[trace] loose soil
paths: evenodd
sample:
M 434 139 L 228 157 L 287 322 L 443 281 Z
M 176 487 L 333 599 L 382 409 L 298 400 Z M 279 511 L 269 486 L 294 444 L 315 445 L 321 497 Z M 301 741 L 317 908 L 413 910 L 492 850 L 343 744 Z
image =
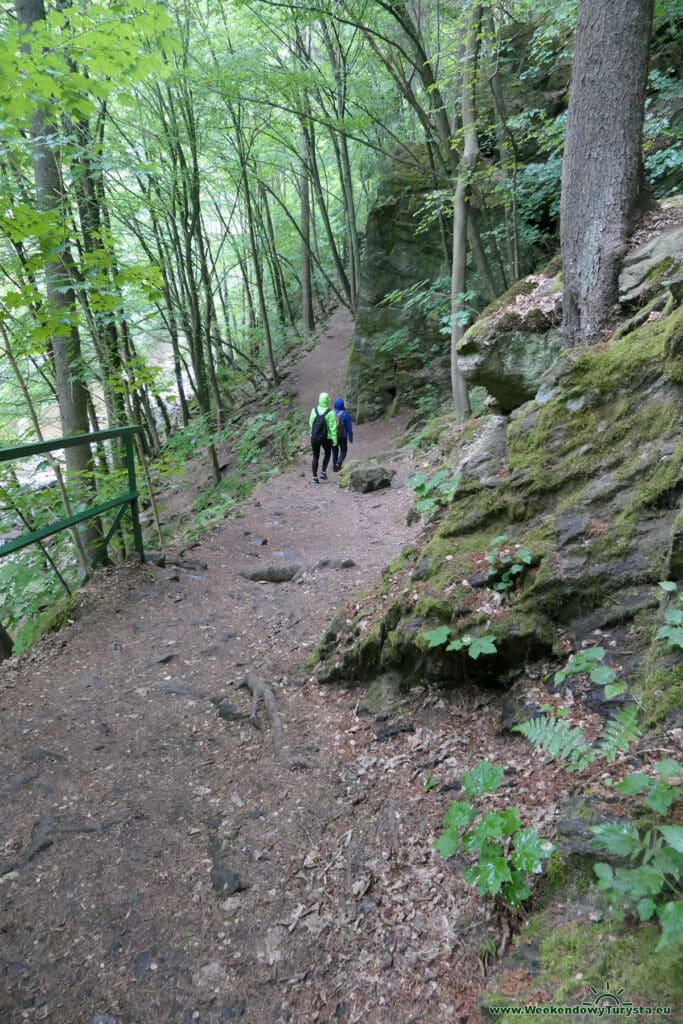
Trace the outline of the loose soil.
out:
M 304 444 L 300 465 L 260 485 L 240 510 L 189 551 L 168 551 L 166 568 L 128 566 L 102 572 L 83 592 L 72 623 L 0 669 L 0 760 L 3 812 L 0 828 L 0 1020 L 6 1024 L 47 1020 L 62 1024 L 172 1024 L 356 1022 L 367 1024 L 475 1024 L 483 975 L 482 940 L 501 941 L 501 925 L 462 878 L 462 863 L 440 861 L 431 846 L 460 774 L 485 756 L 506 765 L 506 795 L 522 808 L 525 823 L 547 828 L 553 819 L 552 770 L 531 760 L 523 741 L 500 738 L 495 695 L 465 689 L 449 695 L 413 689 L 398 712 L 373 713 L 360 690 L 318 686 L 304 664 L 334 614 L 370 585 L 421 527 L 405 524 L 413 493 L 404 483 L 413 470 L 410 453 L 396 450 L 406 418 L 357 426 L 350 459 L 387 451 L 397 474 L 390 489 L 363 495 L 340 489 L 335 476 L 315 488 Z M 339 312 L 316 347 L 289 375 L 302 409 L 302 430 L 320 389 L 338 395 L 353 324 Z M 276 695 L 281 738 L 263 705 L 251 724 L 251 694 L 239 685 L 250 672 Z M 304 570 L 288 583 L 254 583 L 242 575 L 255 567 L 295 563 Z

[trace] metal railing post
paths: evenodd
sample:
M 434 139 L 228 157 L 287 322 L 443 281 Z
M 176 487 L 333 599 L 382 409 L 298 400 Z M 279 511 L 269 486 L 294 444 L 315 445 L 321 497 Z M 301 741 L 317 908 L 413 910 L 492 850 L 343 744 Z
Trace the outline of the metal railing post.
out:
M 139 554 L 141 563 L 145 561 L 142 532 L 139 515 L 139 502 L 137 494 L 134 448 L 132 434 L 126 434 L 125 439 L 125 452 L 128 477 L 128 485 L 129 493 L 133 496 L 130 502 L 135 551 Z

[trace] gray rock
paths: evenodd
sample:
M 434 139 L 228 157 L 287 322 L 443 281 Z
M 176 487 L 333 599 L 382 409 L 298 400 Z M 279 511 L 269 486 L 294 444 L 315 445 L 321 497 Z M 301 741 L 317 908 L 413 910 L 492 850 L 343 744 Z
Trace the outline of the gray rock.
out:
M 462 374 L 469 383 L 483 386 L 495 398 L 503 412 L 510 412 L 535 397 L 545 375 L 557 360 L 561 350 L 562 332 L 553 325 L 553 319 L 545 316 L 539 309 L 522 315 L 512 312 L 496 312 L 486 319 L 475 323 L 465 334 L 459 345 L 459 363 Z M 508 328 L 511 321 L 515 323 L 515 329 Z M 533 322 L 535 330 L 530 327 Z
M 239 721 L 249 717 L 249 716 L 242 712 L 226 701 L 222 701 L 218 707 L 218 714 L 221 719 L 228 721 Z
M 89 1024 L 117 1024 L 117 1019 L 113 1016 L 107 1013 L 102 1014 L 97 1014 L 90 1019 Z
M 623 265 L 619 278 L 619 301 L 624 304 L 636 302 L 642 303 L 647 300 L 654 284 L 660 283 L 651 281 L 652 272 L 664 265 L 666 269 L 663 277 L 668 280 L 683 263 L 683 227 L 679 226 L 660 233 L 628 255 Z
M 257 582 L 263 582 L 280 583 L 290 581 L 296 576 L 303 571 L 303 565 L 296 563 L 288 563 L 290 564 L 270 565 L 249 571 L 243 571 L 239 574 L 245 578 Z
M 198 695 L 197 691 L 192 689 L 182 682 L 171 680 L 163 680 L 153 684 L 155 690 L 168 695 L 173 696 L 196 698 Z
M 212 866 L 210 875 L 213 888 L 221 897 L 233 895 L 238 892 L 246 890 L 248 886 L 243 883 L 239 875 L 231 867 L 229 862 L 230 856 L 230 851 L 225 849 L 223 843 L 217 836 L 209 841 L 209 855 L 212 862 Z
M 327 569 L 325 568 L 340 570 L 355 567 L 356 564 L 354 560 L 350 558 L 342 559 L 337 559 L 324 557 L 317 562 L 313 567 L 315 569 Z
M 631 819 L 603 813 L 591 798 L 581 798 L 568 801 L 560 808 L 559 817 L 556 824 L 557 846 L 560 853 L 567 857 L 575 856 L 586 857 L 597 860 L 610 860 L 609 855 L 594 846 L 591 826 L 608 822 L 620 822 L 627 823 Z
M 368 493 L 390 487 L 396 470 L 374 463 L 370 462 L 352 465 L 349 474 L 349 486 L 351 490 L 363 493 Z
M 144 562 L 162 568 L 166 565 L 166 553 L 163 551 L 154 551 L 146 549 L 144 553 Z

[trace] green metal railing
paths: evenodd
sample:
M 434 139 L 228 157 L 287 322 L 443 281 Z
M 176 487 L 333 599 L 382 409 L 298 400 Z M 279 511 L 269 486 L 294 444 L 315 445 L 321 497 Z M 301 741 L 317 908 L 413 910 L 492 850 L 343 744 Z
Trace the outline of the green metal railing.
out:
M 23 534 L 0 546 L 0 558 L 113 509 L 119 509 L 106 536 L 96 551 L 92 562 L 91 571 L 97 566 L 105 551 L 127 508 L 130 507 L 132 520 L 134 548 L 144 562 L 144 552 L 142 534 L 139 517 L 139 498 L 136 481 L 133 438 L 142 428 L 138 426 L 129 426 L 121 428 L 65 437 L 33 444 L 10 448 L 0 448 L 0 464 L 19 460 L 48 452 L 97 443 L 110 439 L 123 438 L 128 491 L 114 498 L 32 531 Z

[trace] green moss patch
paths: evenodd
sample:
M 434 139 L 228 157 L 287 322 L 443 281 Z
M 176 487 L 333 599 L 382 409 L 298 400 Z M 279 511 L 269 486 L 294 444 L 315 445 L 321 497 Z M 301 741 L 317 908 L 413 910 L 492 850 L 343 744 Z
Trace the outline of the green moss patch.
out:
M 486 991 L 483 1001 L 485 1007 L 536 1005 L 596 1005 L 596 1000 L 607 992 L 618 993 L 622 1004 L 630 1003 L 635 1006 L 670 1007 L 671 1015 L 667 1018 L 675 1021 L 683 1000 L 683 973 L 680 969 L 682 950 L 673 946 L 655 953 L 660 932 L 655 924 L 632 928 L 611 922 L 558 924 L 548 912 L 531 921 L 531 928 L 523 930 L 516 943 L 517 953 L 530 946 L 540 932 L 537 955 L 540 966 L 528 979 L 527 987 L 516 993 L 514 999 L 506 995 L 506 974 L 499 975 Z M 537 1014 L 514 1015 L 515 1020 L 530 1022 L 539 1018 Z M 597 1005 L 617 1005 L 614 1000 L 605 999 Z M 489 1014 L 488 1019 L 496 1019 L 498 1015 Z

